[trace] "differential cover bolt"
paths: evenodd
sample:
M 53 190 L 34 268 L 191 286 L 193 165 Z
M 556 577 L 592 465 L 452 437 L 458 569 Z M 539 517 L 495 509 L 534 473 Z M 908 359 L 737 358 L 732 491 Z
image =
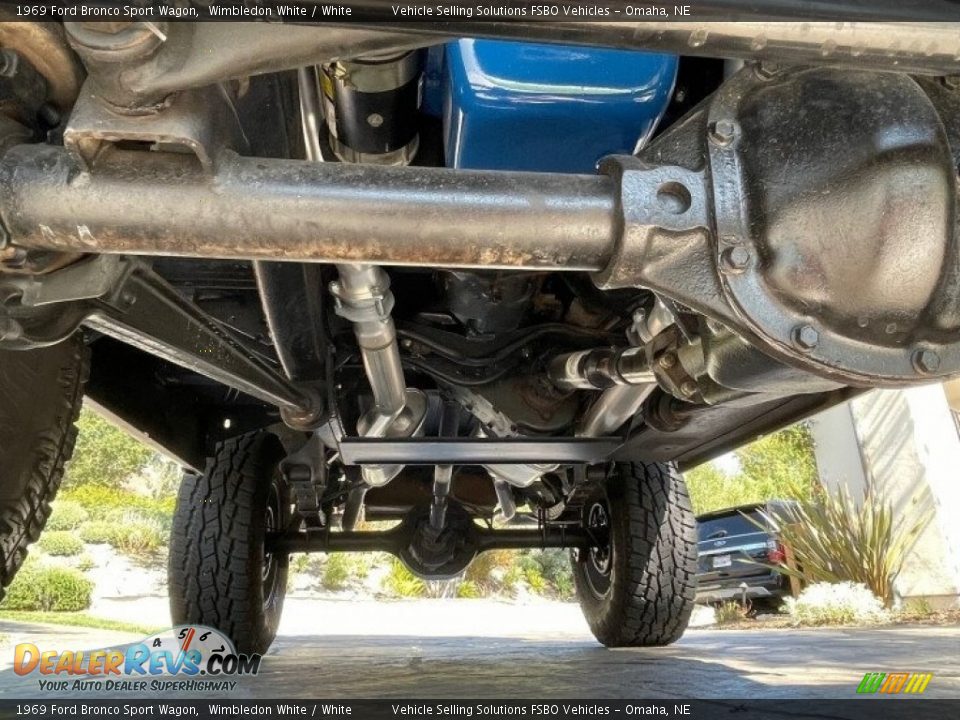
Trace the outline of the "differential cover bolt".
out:
M 754 70 L 757 77 L 764 80 L 767 80 L 772 78 L 782 70 L 781 66 L 775 63 L 765 62 L 761 62 L 755 66 Z
M 804 351 L 808 351 L 813 349 L 819 344 L 819 333 L 816 328 L 810 325 L 801 325 L 794 328 L 792 335 L 792 341 L 797 348 Z
M 738 126 L 736 122 L 726 119 L 716 120 L 711 129 L 709 136 L 714 143 L 721 146 L 726 146 L 735 140 L 738 130 Z
M 726 273 L 730 274 L 739 273 L 746 269 L 750 262 L 751 258 L 751 253 L 749 249 L 737 245 L 736 247 L 728 248 L 721 253 L 721 270 Z
M 913 355 L 913 364 L 918 372 L 926 374 L 931 374 L 935 373 L 939 370 L 941 362 L 939 355 L 935 352 L 931 350 L 918 350 Z

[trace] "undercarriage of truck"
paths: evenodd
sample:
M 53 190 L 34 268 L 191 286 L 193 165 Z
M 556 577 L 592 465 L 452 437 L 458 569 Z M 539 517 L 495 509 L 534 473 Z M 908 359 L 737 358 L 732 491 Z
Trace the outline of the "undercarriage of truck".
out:
M 694 601 L 696 535 L 681 471 L 871 388 L 933 383 L 960 372 L 960 32 L 950 23 L 541 23 L 377 24 L 0 22 L 0 573 L 8 585 L 43 526 L 72 447 L 81 398 L 181 463 L 186 469 L 169 552 L 172 620 L 219 627 L 245 651 L 265 651 L 277 630 L 290 553 L 388 551 L 423 578 L 454 578 L 486 549 L 570 548 L 578 596 L 593 633 L 607 645 L 665 645 L 683 633 Z

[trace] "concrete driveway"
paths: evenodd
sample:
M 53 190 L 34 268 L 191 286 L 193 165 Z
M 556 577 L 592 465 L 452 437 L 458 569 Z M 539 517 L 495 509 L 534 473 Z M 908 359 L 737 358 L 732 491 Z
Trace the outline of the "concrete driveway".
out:
M 487 601 L 336 602 L 296 599 L 288 600 L 280 635 L 256 677 L 240 679 L 236 698 L 661 698 L 850 698 L 865 672 L 934 672 L 926 698 L 960 698 L 960 627 L 902 627 L 877 629 L 728 631 L 692 628 L 677 645 L 665 648 L 605 650 L 592 639 L 575 604 L 545 602 L 517 605 Z M 8 637 L 0 651 L 0 696 L 14 698 L 71 696 L 40 693 L 35 677 L 18 677 L 11 670 L 12 646 L 21 640 L 59 649 L 95 648 L 138 640 L 139 636 L 86 629 L 23 625 L 0 621 L 0 633 Z M 158 617 L 159 607 L 147 614 L 138 600 L 140 617 Z

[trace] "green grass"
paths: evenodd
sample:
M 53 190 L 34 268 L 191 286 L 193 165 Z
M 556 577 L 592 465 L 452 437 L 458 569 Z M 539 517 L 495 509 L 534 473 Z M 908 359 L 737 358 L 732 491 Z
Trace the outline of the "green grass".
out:
M 152 626 L 113 620 L 93 616 L 83 612 L 16 611 L 0 609 L 0 619 L 26 623 L 42 623 L 65 626 L 93 628 L 134 633 L 145 635 L 150 635 L 167 628 L 164 626 Z

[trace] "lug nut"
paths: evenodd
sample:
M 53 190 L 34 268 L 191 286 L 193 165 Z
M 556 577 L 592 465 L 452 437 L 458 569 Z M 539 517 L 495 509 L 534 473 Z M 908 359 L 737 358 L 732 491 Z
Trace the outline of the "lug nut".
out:
M 937 372 L 940 368 L 941 360 L 938 354 L 931 350 L 917 350 L 913 356 L 913 363 L 916 370 L 921 373 L 926 374 L 932 374 Z
M 692 380 L 686 380 L 681 384 L 680 389 L 682 394 L 687 397 L 690 397 L 696 394 L 698 390 L 697 384 Z

